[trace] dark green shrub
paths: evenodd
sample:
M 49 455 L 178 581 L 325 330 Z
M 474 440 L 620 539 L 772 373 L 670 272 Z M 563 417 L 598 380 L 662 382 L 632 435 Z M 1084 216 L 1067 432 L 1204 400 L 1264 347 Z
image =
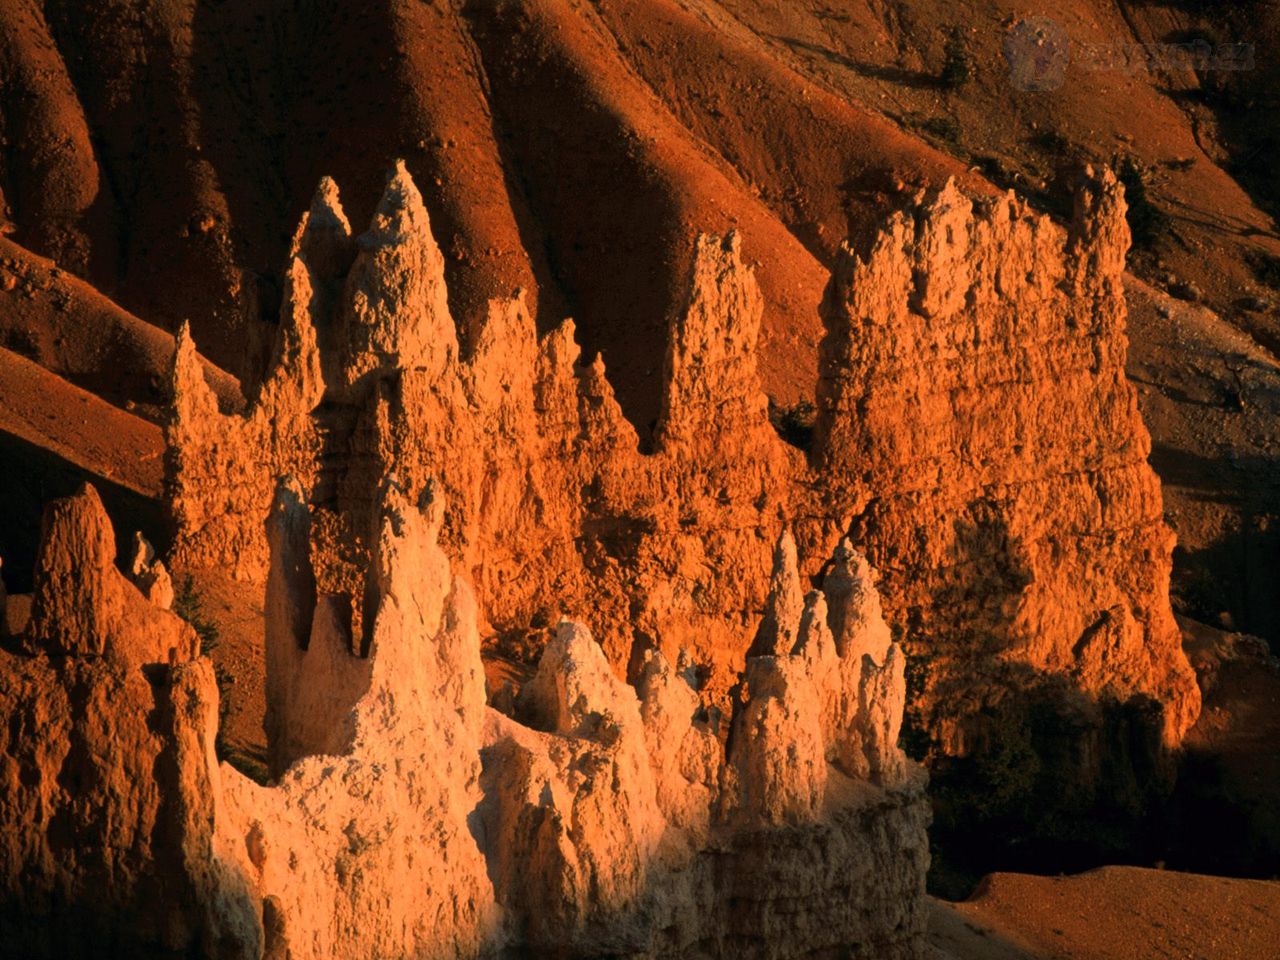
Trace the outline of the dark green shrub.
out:
M 939 805 L 939 818 L 943 826 L 953 829 L 966 824 L 973 826 L 1005 822 L 1023 824 L 1031 822 L 1035 795 L 1041 771 L 1041 760 L 1034 743 L 1032 727 L 1026 709 L 1018 697 L 1010 697 L 1001 703 L 984 711 L 984 742 L 969 756 L 949 761 L 945 772 L 937 779 L 935 796 Z
M 1125 155 L 1115 165 L 1117 176 L 1125 188 L 1125 197 L 1127 204 L 1127 219 L 1134 245 L 1143 248 L 1151 247 L 1162 233 L 1168 229 L 1170 222 L 1169 216 L 1152 201 L 1149 191 L 1149 178 L 1147 172 L 1130 156 Z
M 793 446 L 806 451 L 811 444 L 816 415 L 816 408 L 812 402 L 802 399 L 792 406 L 786 407 L 769 398 L 768 413 L 771 424 L 782 439 Z
M 974 64 L 973 57 L 969 50 L 968 43 L 959 27 L 952 29 L 944 47 L 944 63 L 940 79 L 943 86 L 950 89 L 956 89 L 965 85 L 972 80 Z
M 911 644 L 904 641 L 904 633 L 897 623 L 891 625 L 894 640 L 902 647 L 905 657 L 905 674 L 906 696 L 899 745 L 911 759 L 921 763 L 925 762 L 932 746 L 932 739 L 927 728 L 927 721 L 922 704 L 928 685 L 933 659 L 932 655 L 923 644 Z
M 173 605 L 173 612 L 191 625 L 200 640 L 200 655 L 207 655 L 217 648 L 220 638 L 220 633 L 216 625 L 205 617 L 203 610 L 203 601 L 195 587 L 192 576 L 188 574 L 181 581 L 176 592 Z

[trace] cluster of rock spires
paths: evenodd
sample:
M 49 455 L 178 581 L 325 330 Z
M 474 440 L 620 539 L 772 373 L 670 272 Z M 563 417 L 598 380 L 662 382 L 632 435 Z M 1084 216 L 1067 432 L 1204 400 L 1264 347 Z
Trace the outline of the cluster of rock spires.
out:
M 359 575 L 370 555 L 374 489 L 393 471 L 413 498 L 434 477 L 448 504 L 441 538 L 447 552 L 472 578 L 494 636 L 510 637 L 565 615 L 588 623 L 616 670 L 633 670 L 644 648 L 659 647 L 671 660 L 685 650 L 708 667 L 707 699 L 725 709 L 770 584 L 769 550 L 786 524 L 795 530 L 801 574 L 813 577 L 847 534 L 886 577 L 889 620 L 928 646 L 930 660 L 921 713 L 936 750 L 958 756 L 980 737 L 982 710 L 1013 687 L 1036 690 L 1087 716 L 1134 698 L 1159 704 L 1153 737 L 1166 748 L 1176 744 L 1197 715 L 1199 699 L 1167 598 L 1173 540 L 1163 520 L 1158 480 L 1146 462 L 1150 443 L 1124 370 L 1126 312 L 1121 277 L 1128 239 L 1121 188 L 1109 172 L 1088 177 L 1066 233 L 1010 195 L 975 205 L 951 184 L 891 220 L 864 259 L 846 247 L 827 293 L 813 441 L 803 453 L 771 428 L 754 361 L 762 301 L 736 235 L 698 241 L 686 301 L 671 319 L 659 417 L 648 453 L 615 401 L 599 357 L 581 366 L 570 320 L 539 337 L 521 296 L 491 303 L 487 319 L 460 344 L 422 199 L 402 164 L 394 170 L 368 232 L 354 238 L 331 182 L 324 181 L 294 240 L 276 362 L 247 415 L 220 415 L 189 337 L 182 337 L 174 367 L 168 497 L 177 526 L 176 560 L 184 567 L 228 566 L 250 581 L 265 576 L 267 551 L 261 524 L 277 476 L 291 474 L 316 512 L 313 535 L 319 590 L 350 595 L 354 630 L 361 622 Z
M 1128 240 L 1119 185 L 1106 173 L 1087 183 L 1067 235 L 1010 197 L 975 207 L 951 186 L 889 223 L 864 259 L 848 249 L 829 290 L 813 444 L 803 452 L 771 427 L 754 360 L 762 302 L 736 236 L 698 241 L 686 304 L 671 320 L 660 413 L 648 451 L 620 411 L 599 360 L 581 365 L 570 321 L 539 335 L 518 291 L 459 340 L 425 208 L 403 165 L 395 168 L 368 232 L 354 237 L 331 182 L 324 181 L 294 240 L 275 361 L 245 414 L 221 414 L 189 335 L 179 337 L 168 428 L 167 498 L 177 530 L 171 562 L 186 570 L 220 565 L 265 588 L 269 785 L 256 784 L 214 757 L 218 686 L 189 625 L 167 611 L 173 584 L 141 542 L 128 580 L 114 568 L 110 524 L 92 490 L 49 506 L 28 627 L 5 648 L 4 804 L 0 811 L 4 928 L 36 955 L 74 955 L 105 943 L 123 954 L 293 957 L 546 955 L 915 957 L 920 951 L 928 810 L 922 772 L 897 747 L 905 699 L 905 659 L 888 623 L 927 643 L 931 657 L 921 708 L 937 750 L 961 755 L 982 737 L 981 710 L 1001 695 L 1051 688 L 1063 709 L 1097 713 L 1136 700 L 1158 703 L 1154 734 L 1172 748 L 1195 717 L 1199 698 L 1167 604 L 1171 544 L 1124 360 L 1122 265 Z M 518 690 L 486 691 L 482 648 L 529 657 L 531 676 Z M 871 566 L 885 575 L 884 612 Z
M 259 785 L 214 757 L 219 688 L 190 624 L 147 599 L 114 565 L 110 523 L 93 488 L 48 506 L 29 627 L 5 653 L 4 733 L 0 860 L 6 946 L 30 956 L 437 957 L 509 955 L 798 956 L 845 948 L 865 957 L 915 957 L 921 932 L 927 819 L 923 774 L 892 743 L 902 706 L 901 654 L 890 644 L 865 562 L 848 550 L 798 609 L 784 593 L 795 585 L 794 554 L 784 548 L 769 620 L 775 652 L 750 658 L 743 704 L 727 749 L 709 727 L 688 670 L 650 649 L 636 690 L 619 679 L 585 626 L 562 621 L 508 717 L 487 706 L 476 600 L 437 543 L 446 511 L 432 495 L 415 506 L 393 482 L 384 485 L 365 598 L 371 626 L 367 654 L 355 653 L 338 597 L 317 595 L 309 557 L 311 512 L 292 480 L 280 485 L 268 522 L 267 647 L 272 784 Z

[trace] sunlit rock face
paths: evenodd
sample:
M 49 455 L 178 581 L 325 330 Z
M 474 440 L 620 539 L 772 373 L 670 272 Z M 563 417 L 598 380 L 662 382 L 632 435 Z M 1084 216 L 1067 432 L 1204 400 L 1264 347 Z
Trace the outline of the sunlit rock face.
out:
M 831 952 L 860 957 L 916 957 L 922 947 L 927 805 L 920 769 L 862 736 L 883 712 L 901 714 L 901 694 L 876 685 L 863 712 L 838 683 L 869 633 L 860 625 L 842 654 L 835 649 L 826 598 L 815 590 L 801 615 L 795 653 L 751 657 L 728 752 L 708 727 L 689 660 L 674 668 L 656 648 L 646 654 L 638 690 L 620 680 L 586 627 L 564 620 L 507 717 L 486 706 L 476 601 L 438 543 L 445 514 L 438 492 L 412 502 L 393 481 L 383 485 L 365 595 L 370 639 L 364 651 L 332 596 L 318 592 L 308 551 L 310 510 L 288 478 L 279 484 L 268 519 L 267 647 L 269 745 L 275 776 L 259 786 L 213 756 L 219 690 L 189 626 L 142 596 L 112 565 L 110 526 L 92 489 L 50 506 L 30 629 L 17 650 L 0 653 L 9 682 L 0 696 L 11 718 L 0 765 L 11 787 L 0 810 L 3 919 L 8 945 L 24 956 L 475 957 L 508 955 L 798 957 Z M 878 756 L 870 776 L 851 775 L 826 757 Z M 96 574 L 78 583 L 59 574 L 72 561 Z M 44 625 L 53 610 L 68 627 L 55 640 Z M 113 619 L 122 601 L 131 618 Z M 878 666 L 862 652 L 861 670 Z
M 266 506 L 277 476 L 295 476 L 302 497 L 316 509 L 311 536 L 320 589 L 351 594 L 356 629 L 364 632 L 360 574 L 370 558 L 377 488 L 393 472 L 412 498 L 432 479 L 445 495 L 442 545 L 471 575 L 490 622 L 507 632 L 564 615 L 587 621 L 615 667 L 627 663 L 638 634 L 673 658 L 685 647 L 712 666 L 712 685 L 723 697 L 744 657 L 738 636 L 755 625 L 772 542 L 788 509 L 790 483 L 805 468 L 802 454 L 781 441 L 770 426 L 754 362 L 762 302 L 737 238 L 702 238 L 695 251 L 686 302 L 671 319 L 672 345 L 665 360 L 665 398 L 652 455 L 641 455 L 636 431 L 622 414 L 599 358 L 582 365 L 570 320 L 539 337 L 522 294 L 492 302 L 465 345 L 459 345 L 445 295 L 443 265 L 420 194 L 402 165 L 395 167 L 367 232 L 351 238 L 332 182 L 324 182 L 294 241 L 277 361 L 260 396 L 244 417 L 219 417 L 196 379 L 193 352 L 180 348 L 174 371 L 175 399 L 169 427 L 169 498 L 177 532 L 176 556 L 184 567 L 229 566 L 242 578 L 259 582 L 267 576 Z
M 1003 699 L 1034 700 L 1103 736 L 1109 711 L 1138 709 L 1157 752 L 1175 746 L 1199 710 L 1194 678 L 1179 647 L 1167 595 L 1172 544 L 1132 387 L 1124 378 L 1126 311 L 1120 277 L 1128 241 L 1121 188 L 1108 172 L 1086 177 L 1067 232 L 1012 197 L 973 202 L 951 184 L 889 220 L 864 254 L 844 250 L 821 308 L 824 325 L 812 443 L 802 452 L 772 430 L 755 360 L 763 304 L 739 236 L 703 237 L 694 245 L 685 296 L 669 317 L 659 417 L 639 433 L 621 412 L 599 357 L 582 363 L 570 321 L 539 335 L 521 292 L 495 301 L 460 341 L 445 292 L 441 258 L 420 193 L 398 164 L 366 232 L 353 237 L 333 182 L 324 181 L 294 240 L 276 363 L 248 415 L 218 416 L 187 340 L 175 360 L 168 485 L 182 563 L 225 566 L 258 583 L 267 577 L 266 509 L 277 477 L 291 474 L 312 513 L 309 546 L 318 591 L 348 597 L 356 645 L 369 647 L 362 574 L 373 554 L 379 484 L 393 473 L 412 501 L 435 482 L 445 503 L 441 547 L 471 578 L 492 639 L 531 670 L 551 625 L 566 616 L 587 626 L 616 673 L 634 677 L 650 647 L 675 663 L 684 651 L 703 667 L 699 693 L 722 739 L 748 655 L 793 656 L 809 587 L 822 583 L 841 669 L 832 718 L 871 688 L 896 689 L 904 661 L 887 655 L 893 635 L 918 651 L 915 714 L 932 755 L 957 756 L 982 748 L 984 714 Z M 885 609 L 870 610 L 857 586 L 869 561 L 886 576 Z M 861 776 L 877 763 L 859 748 L 841 762 Z M 847 624 L 877 623 L 848 656 Z M 789 667 L 755 680 L 776 686 L 782 710 Z M 859 736 L 893 738 L 896 729 L 882 717 Z M 1088 790 L 1098 771 L 1071 771 Z
M 661 407 L 645 447 L 617 404 L 601 361 L 580 364 L 571 322 L 539 335 L 521 294 L 496 301 L 462 341 L 450 316 L 440 254 L 418 189 L 398 164 L 367 232 L 353 237 L 333 183 L 324 180 L 293 241 L 275 361 L 246 414 L 221 415 L 186 333 L 173 359 L 166 495 L 177 531 L 175 564 L 224 567 L 264 589 L 268 784 L 256 784 L 214 758 L 218 685 L 190 627 L 169 612 L 155 559 L 139 544 L 128 581 L 115 567 L 112 530 L 92 489 L 49 506 L 27 628 L 0 651 L 6 677 L 0 860 L 6 941 L 32 956 L 429 957 L 532 955 L 917 957 L 921 948 L 927 816 L 923 775 L 897 746 L 907 698 L 906 645 L 924 651 L 925 681 L 915 706 L 937 751 L 962 755 L 981 744 L 980 714 L 992 698 L 1042 695 L 1101 731 L 1106 708 L 1149 703 L 1154 737 L 1174 746 L 1199 707 L 1167 606 L 1170 543 L 1132 391 L 1123 379 L 1123 198 L 1108 174 L 1086 182 L 1068 234 L 1009 199 L 975 206 L 950 186 L 891 221 L 863 258 L 848 250 L 830 287 L 812 446 L 802 452 L 772 430 L 754 362 L 762 303 L 737 237 L 701 238 L 693 253 L 687 296 L 670 317 Z M 524 661 L 529 677 L 496 708 L 486 702 L 483 644 Z
M 975 205 L 952 185 L 891 221 L 864 258 L 848 249 L 837 266 L 823 311 L 828 332 L 822 346 L 814 462 L 853 508 L 849 533 L 884 574 L 889 614 L 910 634 L 930 638 L 931 671 L 923 701 L 928 727 L 942 753 L 965 754 L 975 733 L 970 718 L 1014 689 L 1051 688 L 1059 703 L 1151 701 L 1158 705 L 1157 739 L 1175 745 L 1199 713 L 1199 695 L 1167 600 L 1173 536 L 1164 522 L 1159 482 L 1146 461 L 1151 445 L 1124 371 L 1126 310 L 1121 279 L 1129 237 L 1121 189 L 1111 174 L 1090 172 L 1077 195 L 1074 219 L 1065 234 L 1012 196 Z
M 198 639 L 189 624 L 150 602 L 115 568 L 115 538 L 98 494 L 86 486 L 76 496 L 50 503 L 45 512 L 30 620 L 25 632 L 4 648 L 0 704 L 5 716 L 0 753 L 0 885 L 0 916 L 6 953 L 16 956 L 87 956 L 124 936 L 159 952 L 176 951 L 205 937 L 204 907 L 220 882 L 212 855 L 216 772 L 211 742 L 216 723 L 216 690 L 211 663 L 196 658 Z

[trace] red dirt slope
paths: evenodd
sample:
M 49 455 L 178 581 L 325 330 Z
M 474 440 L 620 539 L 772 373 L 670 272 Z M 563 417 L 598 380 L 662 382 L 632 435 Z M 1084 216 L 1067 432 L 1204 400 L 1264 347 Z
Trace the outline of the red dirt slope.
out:
M 970 901 L 954 904 L 935 901 L 930 924 L 931 960 L 1147 960 L 1159 957 L 1210 958 L 1214 960 L 1257 960 L 1273 956 L 1280 939 L 1280 882 L 1250 881 L 1127 867 L 1107 867 L 1074 877 L 1040 877 L 1012 874 L 993 874 Z
M 643 430 L 655 412 L 653 380 L 675 291 L 682 287 L 695 235 L 737 227 L 760 270 L 769 310 L 761 352 L 768 390 L 787 401 L 809 392 L 825 258 L 846 232 L 846 216 L 867 224 L 910 185 L 965 171 L 962 166 L 779 64 L 755 39 L 719 31 L 674 4 L 506 3 L 424 4 L 402 0 L 355 6 L 334 0 L 246 2 L 169 4 L 161 17 L 133 0 L 0 10 L 0 26 L 12 49 L 0 77 L 12 103 L 35 105 L 11 115 L 23 138 L 0 175 L 18 241 L 58 261 L 163 330 L 190 318 L 198 345 L 218 364 L 253 381 L 268 345 L 289 237 L 321 174 L 335 177 L 354 225 L 366 223 L 391 158 L 404 156 L 423 191 L 447 264 L 451 305 L 465 334 L 490 297 L 524 287 L 544 331 L 572 313 L 587 351 L 603 350 L 627 412 Z M 753 127 L 768 134 L 753 147 Z
M 30 577 L 39 535 L 43 505 L 50 499 L 71 493 L 87 480 L 98 488 L 116 529 L 118 550 L 124 554 L 135 530 L 140 530 L 159 547 L 164 548 L 166 528 L 157 503 L 162 479 L 163 442 L 160 428 L 113 406 L 59 378 L 29 360 L 0 347 L 0 491 L 0 554 L 6 586 L 16 593 L 30 590 Z
M 167 380 L 174 350 L 174 337 L 125 311 L 88 284 L 4 237 L 0 237 L 0 345 L 23 355 L 47 369 L 119 407 L 127 407 L 153 420 L 159 418 L 159 406 L 167 402 Z M 223 410 L 237 408 L 244 403 L 237 380 L 206 361 L 206 376 Z

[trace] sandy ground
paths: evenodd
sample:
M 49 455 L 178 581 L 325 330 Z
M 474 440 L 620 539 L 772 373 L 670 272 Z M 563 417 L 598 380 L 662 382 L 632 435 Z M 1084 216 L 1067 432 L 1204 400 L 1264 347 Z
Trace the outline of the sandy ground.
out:
M 1186 958 L 1190 960 L 1266 960 L 1280 956 L 1280 882 L 1232 879 L 1131 867 L 1106 867 L 1073 877 L 1040 877 L 997 873 L 987 878 L 973 898 L 963 904 L 932 900 L 929 939 L 932 960 L 1144 960 L 1148 958 Z

